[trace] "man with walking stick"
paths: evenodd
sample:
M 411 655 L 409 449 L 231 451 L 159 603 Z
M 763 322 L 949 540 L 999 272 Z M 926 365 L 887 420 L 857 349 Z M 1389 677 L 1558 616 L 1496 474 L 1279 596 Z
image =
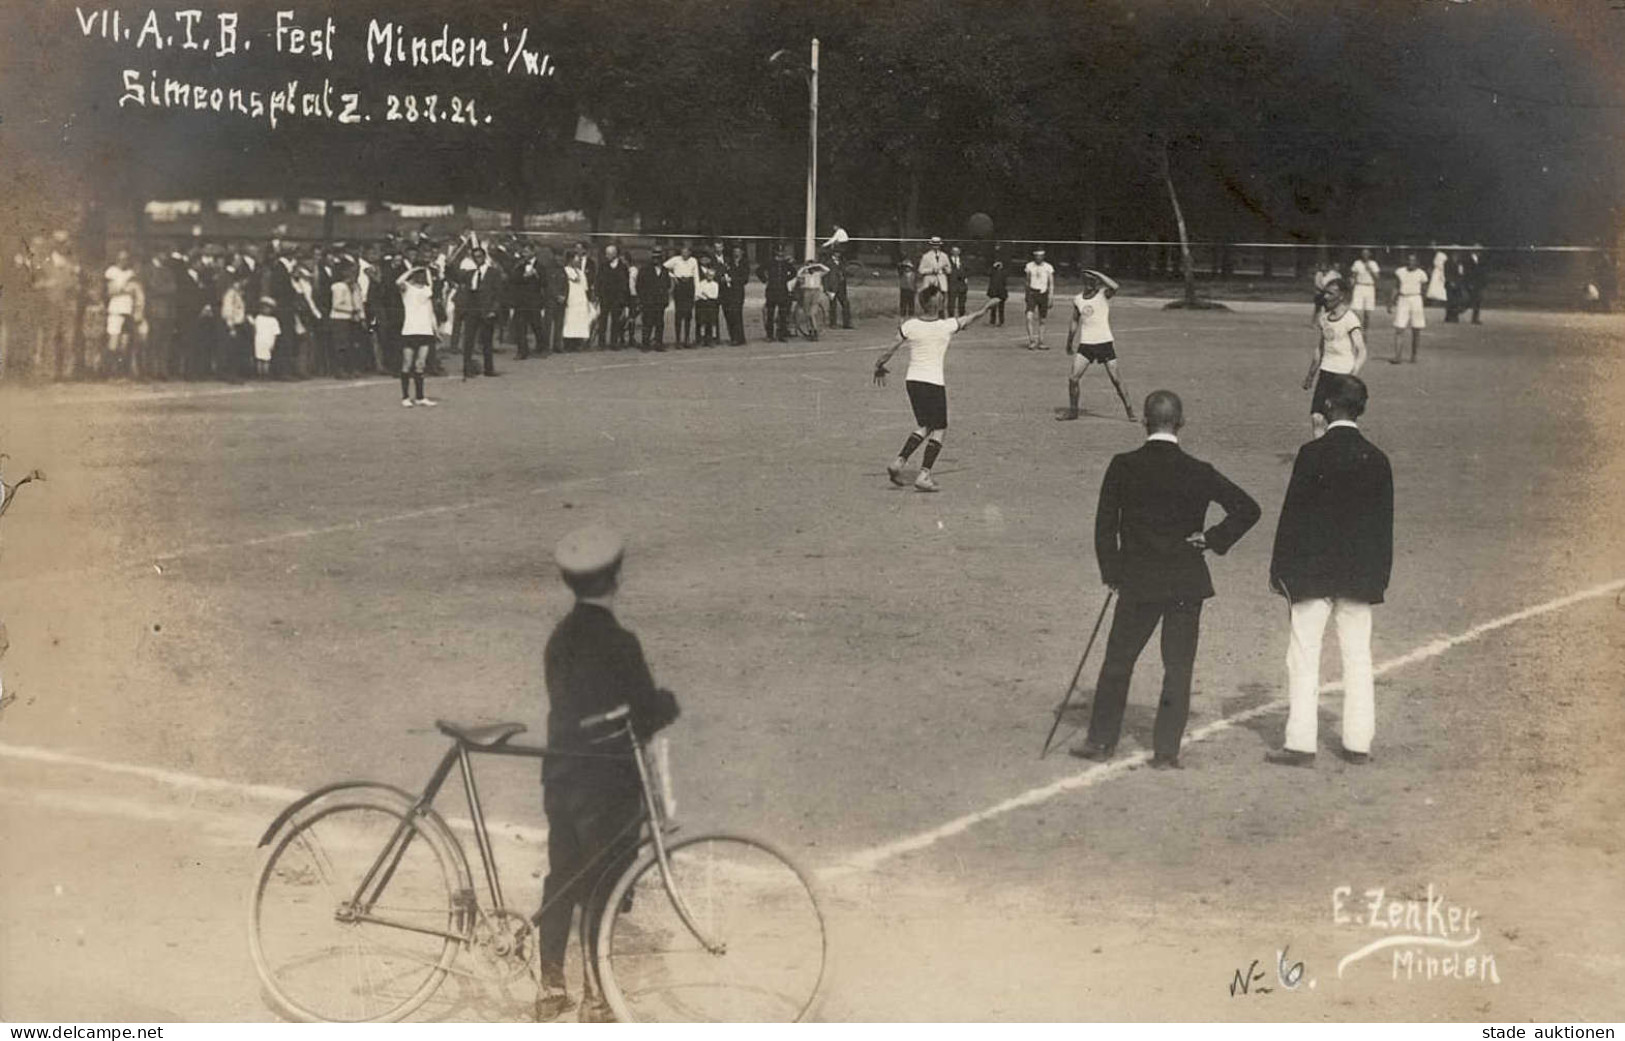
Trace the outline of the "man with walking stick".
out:
M 1148 439 L 1138 450 L 1114 456 L 1103 478 L 1095 522 L 1095 544 L 1102 580 L 1118 597 L 1094 699 L 1087 739 L 1069 750 L 1076 757 L 1104 762 L 1115 753 L 1134 664 L 1160 622 L 1164 681 L 1154 728 L 1152 767 L 1176 768 L 1187 717 L 1202 602 L 1215 594 L 1203 552 L 1210 549 L 1222 556 L 1260 519 L 1259 504 L 1210 465 L 1183 453 L 1176 435 L 1183 426 L 1182 402 L 1174 392 L 1158 389 L 1146 398 L 1142 416 Z M 1219 503 L 1226 518 L 1203 530 L 1209 503 Z

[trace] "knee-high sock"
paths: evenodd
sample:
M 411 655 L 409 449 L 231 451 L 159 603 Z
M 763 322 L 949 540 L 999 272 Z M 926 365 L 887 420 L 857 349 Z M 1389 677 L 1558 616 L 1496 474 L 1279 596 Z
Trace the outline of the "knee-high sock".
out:
M 931 470 L 942 448 L 942 442 L 932 439 L 927 441 L 922 460 L 922 470 L 927 471 Z

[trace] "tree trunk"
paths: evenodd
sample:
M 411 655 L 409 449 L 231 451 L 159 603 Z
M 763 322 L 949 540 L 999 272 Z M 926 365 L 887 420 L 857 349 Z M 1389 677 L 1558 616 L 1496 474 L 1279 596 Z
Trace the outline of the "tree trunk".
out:
M 1174 213 L 1179 236 L 1186 304 L 1194 304 L 1196 298 L 1195 275 L 1187 228 L 1171 174 L 1168 144 L 1165 139 L 1161 146 L 1160 156 L 1162 177 L 1167 188 Z

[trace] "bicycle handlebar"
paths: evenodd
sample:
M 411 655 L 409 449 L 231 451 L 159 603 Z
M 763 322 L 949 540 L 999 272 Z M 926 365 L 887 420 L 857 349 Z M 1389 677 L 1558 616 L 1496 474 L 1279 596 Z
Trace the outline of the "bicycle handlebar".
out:
M 630 713 L 630 707 L 624 704 L 606 712 L 583 718 L 578 725 L 583 730 L 587 730 L 603 724 L 627 718 Z

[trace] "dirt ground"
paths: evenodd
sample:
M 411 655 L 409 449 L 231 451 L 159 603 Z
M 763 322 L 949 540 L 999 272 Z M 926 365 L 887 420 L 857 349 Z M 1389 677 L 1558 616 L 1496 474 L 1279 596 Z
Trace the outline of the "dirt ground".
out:
M 901 383 L 871 388 L 868 368 L 893 331 L 877 319 L 811 344 L 500 360 L 501 380 L 435 381 L 438 410 L 401 410 L 391 382 L 0 388 L 0 445 L 10 474 L 44 467 L 0 529 L 0 613 L 10 630 L 0 740 L 0 1020 L 267 1020 L 247 951 L 244 906 L 261 830 L 291 793 L 350 776 L 421 786 L 442 747 L 433 719 L 543 721 L 540 647 L 568 601 L 548 562 L 557 536 L 589 520 L 621 527 L 632 545 L 620 612 L 686 710 L 672 736 L 681 817 L 771 836 L 823 873 L 836 931 L 836 973 L 821 1015 L 832 1020 L 1623 1020 L 1625 771 L 1611 740 L 1625 722 L 1625 608 L 1609 584 L 1625 578 L 1625 546 L 1611 522 L 1625 504 L 1625 322 L 1611 317 L 1489 312 L 1483 326 L 1430 327 L 1419 365 L 1390 366 L 1387 318 L 1375 318 L 1367 433 L 1394 461 L 1397 507 L 1395 580 L 1375 622 L 1379 725 L 1373 764 L 1355 768 L 1335 758 L 1339 697 L 1323 698 L 1321 759 L 1312 772 L 1264 765 L 1283 723 L 1285 610 L 1264 586 L 1271 540 L 1294 450 L 1307 435 L 1307 313 L 1274 303 L 1192 315 L 1125 298 L 1113 318 L 1130 394 L 1173 388 L 1186 399 L 1186 450 L 1213 463 L 1259 499 L 1265 520 L 1213 567 L 1218 595 L 1205 609 L 1185 770 L 1166 774 L 1036 754 L 1102 597 L 1090 542 L 1096 491 L 1109 456 L 1139 443 L 1099 371 L 1088 376 L 1084 422 L 1052 422 L 1065 393 L 1065 354 L 1022 351 L 1019 323 L 961 334 L 948 358 L 951 427 L 934 496 L 890 488 L 882 468 L 912 425 Z M 1405 977 L 1387 948 L 1337 970 L 1340 959 L 1393 932 L 1366 922 L 1366 890 L 1426 905 L 1430 888 L 1441 904 L 1472 910 L 1498 981 Z M 535 768 L 493 760 L 481 774 L 511 892 L 526 907 L 541 884 Z M 453 980 L 425 1017 L 519 1019 L 528 996 Z M 1152 646 L 1135 675 L 1123 754 L 1147 749 L 1160 667 Z M 1294 989 L 1275 979 L 1281 949 L 1305 968 Z M 1007 810 L 1001 802 L 1074 779 Z M 1097 657 L 1074 700 L 1086 707 Z M 1338 676 L 1333 638 L 1323 679 Z

